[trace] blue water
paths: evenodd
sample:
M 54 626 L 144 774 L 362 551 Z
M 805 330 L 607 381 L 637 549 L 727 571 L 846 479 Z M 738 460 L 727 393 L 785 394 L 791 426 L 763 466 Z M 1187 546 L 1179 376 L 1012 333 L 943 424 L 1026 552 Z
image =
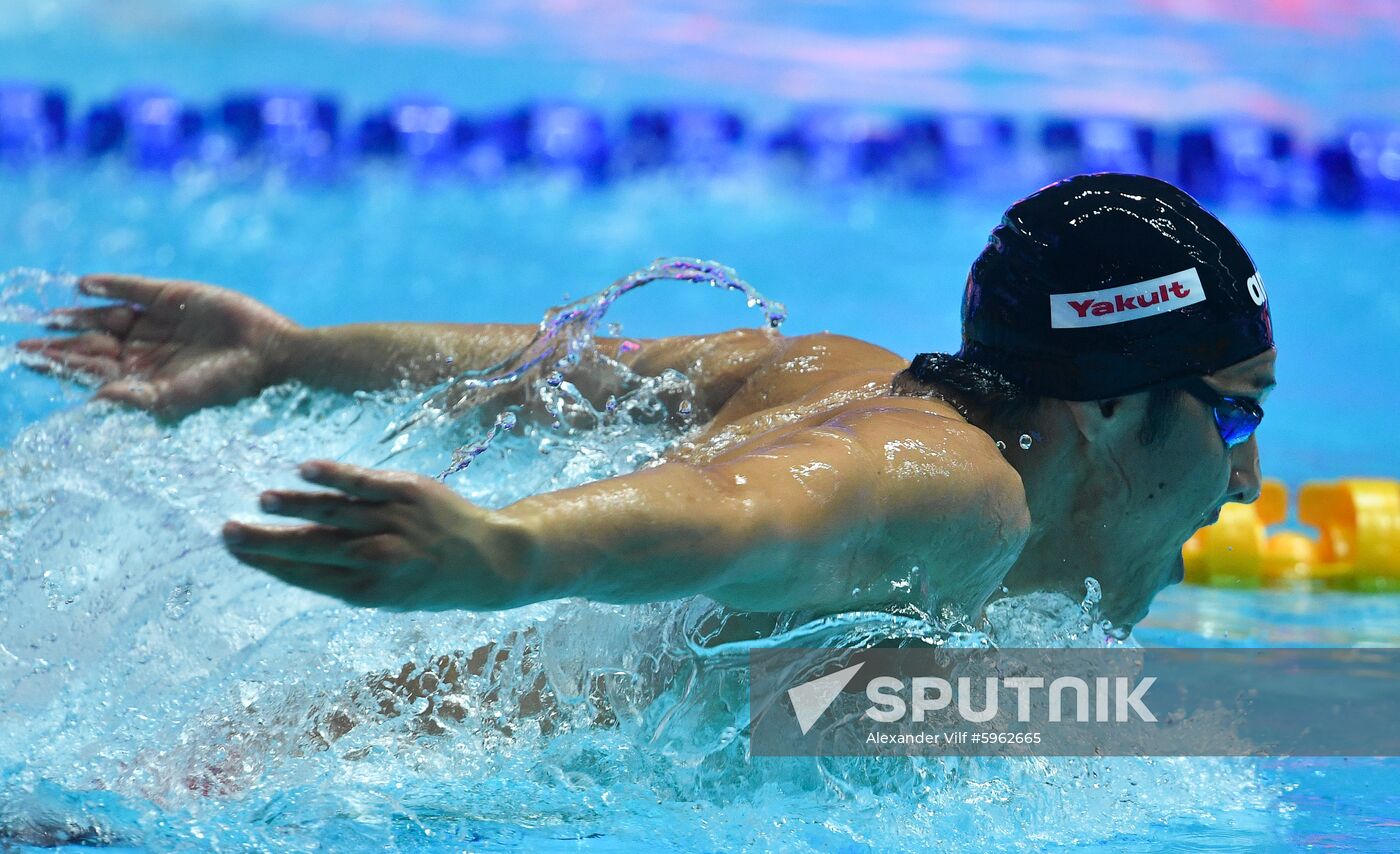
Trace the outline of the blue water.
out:
M 1285 850 L 1302 847 L 1387 851 L 1397 848 L 1400 775 L 1394 760 L 1077 760 L 851 765 L 750 760 L 731 725 L 742 715 L 733 670 L 706 663 L 700 701 L 646 700 L 636 675 L 686 665 L 704 603 L 631 609 L 560 602 L 498 615 L 397 615 L 355 611 L 272 582 L 225 557 L 214 534 L 229 515 L 250 515 L 258 490 L 290 482 L 296 461 L 348 452 L 395 413 L 393 405 L 276 393 L 163 430 L 140 414 L 77 406 L 86 393 L 8 368 L 0 380 L 0 825 L 15 841 L 69 839 L 148 849 L 648 849 Z M 1400 72 L 1391 59 L 1400 30 L 1385 4 L 1297 3 L 1193 4 L 1023 4 L 997 17 L 975 4 L 890 4 L 876 14 L 834 5 L 629 4 L 608 16 L 571 4 L 440 4 L 21 2 L 0 8 L 0 77 L 49 81 L 91 100 L 134 82 L 165 82 L 192 99 L 274 81 L 326 88 L 363 107 L 405 90 L 437 93 L 464 107 L 492 107 L 542 95 L 582 97 L 605 108 L 682 97 L 718 99 L 761 115 L 828 101 L 1016 111 L 1105 109 L 1169 121 L 1240 111 L 1322 134 L 1354 114 L 1400 113 Z M 903 354 L 956 347 L 958 298 L 967 266 L 1010 197 L 969 194 L 914 198 L 882 190 L 799 187 L 764 173 L 693 182 L 655 178 L 590 190 L 531 178 L 486 188 L 417 180 L 390 167 L 359 171 L 337 186 L 307 186 L 260 174 L 233 181 L 196 170 L 177 178 L 61 162 L 5 173 L 0 198 L 1 265 L 73 272 L 105 269 L 194 278 L 240 288 L 308 326 L 379 319 L 536 322 L 547 306 L 591 292 L 662 254 L 720 259 L 790 309 L 785 334 L 827 329 L 869 339 Z M 1265 473 L 1292 484 L 1347 475 L 1400 477 L 1395 431 L 1400 297 L 1389 284 L 1400 255 L 1400 219 L 1224 210 L 1260 266 L 1273 304 L 1281 379 L 1260 438 Z M 1400 641 L 1398 598 L 1176 589 L 1164 594 L 1134 636 L 1144 645 L 1394 645 Z M 423 701 L 401 699 L 389 716 L 365 681 L 454 651 L 525 635 L 494 683 L 507 700 L 529 690 L 525 658 L 565 700 L 549 735 L 528 715 L 505 737 L 479 682 L 455 698 L 465 714 L 426 734 Z M 484 455 L 456 485 L 483 505 L 613 472 L 672 438 L 644 431 L 614 438 L 514 435 Z M 626 298 L 609 318 L 640 337 L 761 324 L 742 301 L 701 286 L 652 287 Z M 623 673 L 613 699 L 635 713 L 611 729 L 592 728 L 580 673 Z M 447 435 L 401 465 L 435 474 L 462 436 Z M 357 725 L 326 751 L 310 736 L 341 714 Z M 5 343 L 32 331 L 0 326 Z M 1032 634 L 1023 615 L 1004 632 Z

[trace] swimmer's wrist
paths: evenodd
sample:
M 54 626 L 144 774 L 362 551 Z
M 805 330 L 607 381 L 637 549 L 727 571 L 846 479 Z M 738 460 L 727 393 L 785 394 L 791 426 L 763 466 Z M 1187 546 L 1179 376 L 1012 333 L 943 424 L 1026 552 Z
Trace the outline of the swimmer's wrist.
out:
M 496 577 L 513 592 L 504 607 L 517 607 L 527 604 L 577 596 L 587 596 L 577 565 L 551 546 L 550 528 L 529 498 L 491 513 L 486 551 Z
M 298 367 L 306 364 L 313 357 L 315 342 L 312 330 L 290 322 L 285 327 L 272 330 L 264 340 L 261 355 L 263 369 L 262 386 L 267 387 L 281 384 L 294 379 L 300 379 Z

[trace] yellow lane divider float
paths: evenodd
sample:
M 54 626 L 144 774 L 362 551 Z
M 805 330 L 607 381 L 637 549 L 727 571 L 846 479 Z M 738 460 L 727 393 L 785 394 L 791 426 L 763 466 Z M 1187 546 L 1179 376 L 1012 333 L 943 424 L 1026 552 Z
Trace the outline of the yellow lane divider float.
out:
M 1281 481 L 1266 480 L 1259 501 L 1250 505 L 1226 504 L 1217 522 L 1197 532 L 1183 549 L 1186 582 L 1219 587 L 1291 587 L 1339 589 L 1366 592 L 1400 592 L 1400 481 L 1373 479 L 1348 479 L 1335 482 L 1306 483 L 1298 493 L 1297 519 L 1318 531 L 1315 538 L 1296 531 L 1266 532 L 1269 526 L 1280 524 L 1287 518 L 1288 490 Z

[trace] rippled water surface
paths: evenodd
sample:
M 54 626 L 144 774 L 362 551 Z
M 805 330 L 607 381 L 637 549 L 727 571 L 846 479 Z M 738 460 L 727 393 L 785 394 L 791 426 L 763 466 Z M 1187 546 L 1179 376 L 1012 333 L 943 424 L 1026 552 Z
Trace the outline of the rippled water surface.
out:
M 317 395 L 291 386 L 166 427 L 131 411 L 81 404 L 88 391 L 28 375 L 7 355 L 0 364 L 0 846 L 64 843 L 189 850 L 722 850 L 1198 850 L 1397 849 L 1400 773 L 1394 760 L 770 760 L 746 756 L 746 686 L 738 652 L 706 646 L 720 616 L 703 600 L 643 608 L 556 601 L 501 614 L 398 615 L 358 610 L 285 586 L 228 558 L 216 535 L 225 518 L 252 515 L 258 491 L 295 484 L 294 465 L 313 456 L 376 463 L 406 399 Z M 407 91 L 432 93 L 470 110 L 565 96 L 615 111 L 640 103 L 719 99 L 765 121 L 810 104 L 1139 115 L 1159 123 L 1244 113 L 1322 135 L 1352 116 L 1400 110 L 1395 10 L 1386 2 L 889 3 L 873 10 L 826 3 L 631 3 L 604 17 L 577 3 L 360 2 L 14 0 L 0 5 L 0 77 L 61 85 L 82 105 L 132 84 L 161 84 L 192 100 L 287 81 L 333 92 L 355 110 Z M 958 301 L 967 267 L 1013 194 L 912 197 L 868 187 L 794 187 L 777 175 L 739 174 L 702 182 L 662 177 L 589 190 L 531 178 L 488 187 L 419 179 L 393 168 L 362 169 L 333 185 L 306 185 L 276 174 L 136 173 L 119 163 L 54 162 L 2 173 L 0 265 L 66 274 L 106 269 L 201 279 L 239 288 L 307 325 L 390 319 L 537 322 L 547 307 L 587 294 L 662 255 L 718 258 L 788 308 L 787 335 L 826 329 L 869 339 L 903 354 L 957 347 Z M 1400 298 L 1390 285 L 1400 248 L 1395 216 L 1225 210 L 1267 280 L 1280 348 L 1279 383 L 1260 437 L 1265 473 L 1290 483 L 1349 475 L 1400 477 L 1393 365 L 1400 362 Z M 1146 645 L 1396 645 L 1400 598 L 1174 589 L 1161 596 L 1134 639 Z M 657 457 L 686 427 L 664 420 L 585 434 L 520 423 L 448 482 L 484 506 L 633 468 Z M 740 300 L 707 288 L 663 283 L 620 303 L 608 317 L 634 336 L 696 332 L 764 322 Z M 996 610 L 994 625 L 957 643 L 1104 643 L 1076 602 L 1036 599 Z M 435 475 L 494 423 L 489 415 L 434 426 L 392 465 Z M 17 278 L 0 304 L 41 309 L 71 303 L 70 279 Z M 894 630 L 868 615 L 812 629 L 833 644 Z M 0 317 L 0 346 L 35 331 L 19 308 Z
M 888 761 L 748 759 L 746 752 L 747 686 L 743 651 L 707 648 L 716 612 L 703 601 L 638 608 L 560 601 L 498 614 L 399 615 L 351 609 L 278 583 L 231 560 L 217 543 L 217 528 L 230 514 L 247 516 L 261 487 L 291 484 L 296 461 L 371 445 L 392 406 L 277 389 L 234 408 L 205 411 L 168 430 L 141 414 L 90 407 L 61 414 L 24 433 L 0 460 L 6 566 L 0 654 L 0 790 L 0 827 L 12 842 L 78 841 L 163 847 L 176 842 L 217 847 L 347 845 L 526 847 L 568 840 L 609 850 L 663 836 L 675 851 L 754 844 L 797 850 L 871 848 L 1121 844 L 1125 839 L 1206 838 L 1282 844 L 1292 839 L 1329 797 L 1390 772 L 1366 761 L 1305 763 L 1194 759 Z M 492 446 L 456 484 L 468 497 L 487 505 L 620 470 L 618 460 L 588 449 L 524 431 Z M 1005 605 L 994 612 L 992 639 L 1005 644 L 1103 644 L 1105 637 L 1073 601 L 1048 599 Z M 891 630 L 854 616 L 804 638 L 834 645 Z M 1187 627 L 1155 630 L 1170 642 L 1222 643 L 1222 630 L 1176 607 Z M 1361 837 L 1394 795 L 1379 793 L 1345 832 Z M 415 461 L 429 473 L 460 436 L 450 435 Z
M 747 754 L 747 647 L 710 643 L 722 614 L 704 599 L 632 608 L 563 600 L 496 614 L 401 615 L 353 609 L 282 584 L 231 560 L 217 540 L 223 519 L 249 513 L 261 488 L 292 485 L 295 463 L 316 455 L 369 464 L 384 455 L 385 425 L 403 420 L 405 398 L 314 394 L 291 384 L 233 407 L 202 411 L 173 427 L 101 403 L 66 410 L 24 430 L 0 458 L 0 599 L 0 804 L 0 838 L 15 842 L 238 848 L 388 845 L 407 850 L 560 846 L 641 847 L 662 834 L 673 851 L 750 845 L 797 850 L 936 847 L 952 850 L 1062 846 L 1112 849 L 1133 840 L 1164 840 L 1191 851 L 1203 840 L 1283 847 L 1320 834 L 1359 843 L 1385 838 L 1394 805 L 1392 765 L 1370 760 L 1054 759 L 867 760 L 750 758 Z M 1170 595 L 1138 635 L 1151 645 L 1394 643 L 1399 608 L 1392 598 L 1335 596 L 1308 600 L 1192 590 Z M 629 470 L 662 452 L 686 430 L 654 419 L 610 431 L 517 423 L 448 483 L 484 506 Z M 1079 604 L 1059 597 L 1035 596 L 997 603 L 982 630 L 951 636 L 958 645 L 1102 645 L 1113 642 Z M 468 415 L 418 426 L 394 466 L 432 475 L 491 420 Z M 854 615 L 793 628 L 788 642 L 837 646 L 909 634 L 910 625 L 881 615 Z

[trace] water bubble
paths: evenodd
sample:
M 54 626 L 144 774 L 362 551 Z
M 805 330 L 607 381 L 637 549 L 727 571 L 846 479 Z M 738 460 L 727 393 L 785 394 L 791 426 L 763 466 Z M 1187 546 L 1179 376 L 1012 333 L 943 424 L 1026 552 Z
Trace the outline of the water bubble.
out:
M 41 584 L 46 596 L 48 607 L 53 610 L 58 611 L 66 610 L 78 601 L 78 595 L 64 588 L 60 576 L 55 574 L 52 570 L 43 571 Z
M 170 593 L 164 605 L 164 613 L 172 619 L 180 619 L 186 615 L 190 608 L 192 596 L 192 585 L 187 582 L 176 585 Z
M 605 404 L 605 411 L 609 413 L 615 412 L 617 405 L 616 397 L 610 394 Z
M 1029 450 L 1032 445 L 1032 436 L 1024 432 L 1020 437 L 1019 441 L 1019 445 L 1022 450 Z
M 496 423 L 501 429 L 510 430 L 514 428 L 517 424 L 517 418 L 514 412 L 507 411 L 500 414 L 496 419 Z
M 1005 451 L 1006 447 L 1005 443 L 999 440 L 998 439 L 995 443 L 998 450 Z
M 1093 611 L 1100 603 L 1102 599 L 1102 589 L 1100 584 L 1094 577 L 1086 577 L 1084 581 L 1086 593 L 1084 600 L 1081 603 L 1082 610 L 1086 613 Z
M 615 321 L 609 322 L 606 328 L 610 336 L 620 336 L 624 327 L 620 322 Z
M 678 407 L 678 412 L 685 417 L 689 417 L 692 413 L 693 406 L 689 400 L 683 400 Z
M 552 387 L 558 387 L 563 381 L 563 375 L 557 371 L 551 371 L 546 378 L 546 383 Z
M 551 424 L 551 428 L 557 430 L 562 427 L 562 422 L 556 418 Z

